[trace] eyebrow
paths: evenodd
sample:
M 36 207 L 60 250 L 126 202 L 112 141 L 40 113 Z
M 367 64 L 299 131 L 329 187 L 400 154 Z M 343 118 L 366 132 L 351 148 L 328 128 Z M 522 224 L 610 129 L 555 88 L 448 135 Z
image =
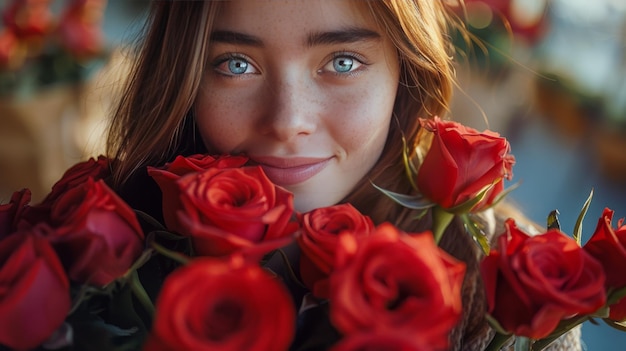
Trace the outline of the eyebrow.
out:
M 312 33 L 307 38 L 306 45 L 310 47 L 318 45 L 325 45 L 351 43 L 369 40 L 378 40 L 382 37 L 378 32 L 363 28 L 352 27 L 334 31 Z
M 309 34 L 305 42 L 306 46 L 311 47 L 319 45 L 325 45 L 351 43 L 370 40 L 378 40 L 382 37 L 378 32 L 364 28 L 352 27 L 333 31 L 317 32 Z M 211 33 L 211 41 L 229 44 L 235 44 L 258 47 L 263 47 L 264 43 L 260 38 L 253 35 L 237 32 L 225 30 L 218 30 Z
M 264 45 L 261 39 L 252 35 L 231 31 L 220 30 L 212 32 L 211 37 L 211 41 L 229 44 L 237 44 L 250 46 L 261 47 Z

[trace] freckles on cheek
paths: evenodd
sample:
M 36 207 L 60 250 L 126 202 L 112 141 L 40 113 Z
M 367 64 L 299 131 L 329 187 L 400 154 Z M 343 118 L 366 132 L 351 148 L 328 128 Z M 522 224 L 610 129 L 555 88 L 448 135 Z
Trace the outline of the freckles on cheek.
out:
M 238 110 L 232 98 L 207 95 L 201 98 L 206 99 L 198 103 L 196 109 L 196 122 L 206 147 L 218 149 L 214 151 L 225 153 L 229 153 L 234 150 L 237 146 L 242 125 L 237 119 L 243 112 Z
M 370 144 L 384 144 L 387 137 L 392 111 L 392 104 L 386 103 L 385 99 L 370 93 L 356 96 L 352 99 L 343 101 L 343 109 L 341 116 L 337 116 L 337 125 L 341 132 L 345 141 L 359 148 L 365 147 Z
M 387 138 L 388 130 L 388 123 L 382 122 L 386 120 L 379 115 L 375 115 L 376 112 L 363 108 L 355 108 L 338 118 L 341 122 L 336 124 L 335 132 L 333 137 L 341 151 L 340 154 L 344 157 L 349 157 L 352 161 L 350 164 L 354 166 L 369 168 L 380 155 L 384 147 Z

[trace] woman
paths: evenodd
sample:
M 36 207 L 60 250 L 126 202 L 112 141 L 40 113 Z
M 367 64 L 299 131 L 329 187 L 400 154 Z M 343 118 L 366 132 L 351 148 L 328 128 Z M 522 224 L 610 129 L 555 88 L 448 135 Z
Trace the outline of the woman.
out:
M 452 22 L 442 1 L 272 1 L 243 0 L 230 2 L 172 1 L 154 2 L 147 33 L 129 82 L 113 121 L 108 143 L 110 154 L 118 161 L 114 168 L 114 184 L 129 203 L 156 216 L 160 216 L 160 192 L 144 172 L 147 165 L 161 165 L 179 154 L 208 153 L 244 153 L 263 168 L 272 181 L 294 193 L 295 209 L 300 212 L 347 201 L 378 223 L 388 221 L 408 232 L 419 232 L 429 227 L 428 219 L 416 222 L 412 212 L 390 200 L 372 186 L 371 182 L 391 191 L 407 194 L 414 192 L 405 174 L 402 156 L 404 136 L 410 145 L 418 146 L 425 141 L 420 137 L 418 117 L 429 118 L 446 114 L 453 85 L 452 49 L 448 34 Z M 463 291 L 464 318 L 451 336 L 451 350 L 483 350 L 494 334 L 484 319 L 485 300 L 478 270 L 478 250 L 458 222 L 449 227 L 439 245 L 468 265 Z M 553 347 L 579 348 L 575 333 L 569 333 L 566 339 Z

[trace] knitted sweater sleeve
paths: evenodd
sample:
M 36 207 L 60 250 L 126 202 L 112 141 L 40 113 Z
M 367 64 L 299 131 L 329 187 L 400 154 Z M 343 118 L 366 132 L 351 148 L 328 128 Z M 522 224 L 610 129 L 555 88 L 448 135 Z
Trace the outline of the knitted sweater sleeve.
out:
M 573 328 L 556 340 L 546 348 L 545 347 L 544 351 L 582 351 L 581 332 L 581 325 Z M 514 351 L 514 343 L 512 340 L 507 346 L 500 349 L 503 351 Z

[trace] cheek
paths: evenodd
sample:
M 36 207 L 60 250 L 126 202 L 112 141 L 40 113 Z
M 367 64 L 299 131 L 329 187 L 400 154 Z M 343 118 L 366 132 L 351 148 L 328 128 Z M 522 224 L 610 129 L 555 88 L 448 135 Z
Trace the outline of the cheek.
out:
M 224 153 L 234 152 L 245 139 L 249 129 L 245 127 L 252 121 L 250 117 L 254 108 L 254 100 L 248 99 L 243 99 L 240 94 L 232 93 L 227 90 L 214 90 L 212 91 L 201 91 L 198 96 L 194 105 L 196 122 L 199 132 L 205 144 L 210 151 L 216 151 Z
M 373 89 L 368 85 L 369 89 L 364 89 L 340 100 L 336 100 L 338 104 L 336 110 L 341 111 L 333 114 L 331 123 L 333 124 L 332 132 L 346 151 L 358 152 L 363 155 L 371 155 L 377 157 L 382 150 L 387 137 L 395 98 L 395 88 L 390 87 L 386 89 Z

